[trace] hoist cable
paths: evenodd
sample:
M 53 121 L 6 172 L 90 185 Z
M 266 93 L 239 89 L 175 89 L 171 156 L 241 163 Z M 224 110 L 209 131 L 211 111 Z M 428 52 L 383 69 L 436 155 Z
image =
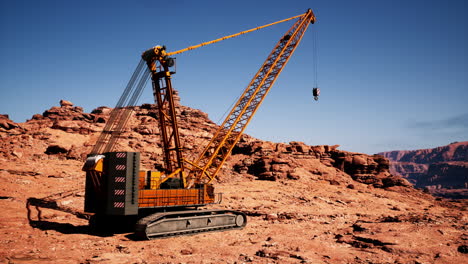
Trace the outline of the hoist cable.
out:
M 318 88 L 318 55 L 317 48 L 318 50 L 317 44 L 317 40 L 318 36 L 316 28 L 315 30 L 314 28 L 312 36 L 313 38 L 313 59 L 314 81 L 314 88 Z
M 111 132 L 111 137 L 104 150 L 104 152 L 110 152 L 114 146 L 116 141 L 122 132 L 131 115 L 133 111 L 133 108 L 136 104 L 138 100 L 141 96 L 143 90 L 146 84 L 150 77 L 149 70 L 145 68 L 144 70 L 140 70 L 138 74 L 139 79 L 138 84 L 134 87 L 132 95 L 129 98 L 124 107 L 121 108 L 120 114 L 118 120 L 116 120 L 115 128 Z
M 116 141 L 111 139 L 116 133 L 119 128 L 125 113 L 124 107 L 129 105 L 129 95 L 133 92 L 134 93 L 135 84 L 142 74 L 146 75 L 146 80 L 148 77 L 147 70 L 144 68 L 145 64 L 143 60 L 140 60 L 122 95 L 116 105 L 112 110 L 107 121 L 105 126 L 98 139 L 96 144 L 90 154 L 96 154 L 103 153 L 103 150 L 107 150 L 113 147 L 108 145 L 112 142 Z M 137 87 L 142 85 L 140 83 Z

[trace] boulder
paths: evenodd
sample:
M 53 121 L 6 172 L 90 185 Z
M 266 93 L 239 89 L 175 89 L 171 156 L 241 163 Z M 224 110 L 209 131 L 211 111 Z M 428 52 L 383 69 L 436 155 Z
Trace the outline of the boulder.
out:
M 397 176 L 391 175 L 389 175 L 381 180 L 382 182 L 383 188 L 386 188 L 395 186 L 399 186 L 408 187 L 413 186 L 405 179 Z
M 105 115 L 109 114 L 112 110 L 113 109 L 106 106 L 101 106 L 97 108 L 93 110 L 92 110 L 91 114 L 100 114 Z
M 353 157 L 353 159 L 352 164 L 356 166 L 363 166 L 367 165 L 367 159 L 364 157 L 360 155 L 357 155 Z
M 0 131 L 1 129 L 6 130 L 11 130 L 17 128 L 19 128 L 19 125 L 14 122 L 13 121 L 9 119 L 9 116 L 5 114 L 1 114 L 0 117 Z
M 153 125 L 140 125 L 134 128 L 134 131 L 142 135 L 154 135 L 159 134 L 159 129 L 156 124 L 151 124 Z
M 49 145 L 44 153 L 48 155 L 60 154 L 64 154 L 68 153 L 68 149 L 62 146 L 58 145 Z
M 73 105 L 73 103 L 69 101 L 65 100 L 60 100 L 60 103 L 61 107 L 72 107 Z
M 40 114 L 35 114 L 32 116 L 32 120 L 42 120 L 44 117 Z
M 84 120 L 83 113 L 83 108 L 81 107 L 75 107 L 67 106 L 65 107 L 53 107 L 48 110 L 44 111 L 42 115 L 43 117 L 48 119 L 51 120 Z
M 55 121 L 51 128 L 60 130 L 71 133 L 72 132 L 78 132 L 80 129 L 80 125 L 78 122 L 72 121 Z

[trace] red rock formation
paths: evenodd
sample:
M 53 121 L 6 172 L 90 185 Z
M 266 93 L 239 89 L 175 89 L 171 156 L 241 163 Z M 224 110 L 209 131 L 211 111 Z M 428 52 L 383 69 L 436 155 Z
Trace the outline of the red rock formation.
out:
M 11 130 L 17 128 L 19 128 L 19 125 L 11 120 L 9 119 L 9 115 L 4 114 L 0 114 L 0 131 L 6 131 Z
M 439 147 L 432 149 L 425 149 L 410 151 L 395 151 L 380 153 L 391 161 L 390 171 L 395 174 L 404 176 L 417 187 L 424 188 L 428 188 L 431 190 L 449 188 L 463 189 L 468 187 L 468 141 L 463 142 L 455 142 L 446 146 Z
M 267 142 L 258 140 L 240 142 L 233 152 L 234 159 L 239 160 L 233 167 L 238 173 L 245 173 L 253 175 L 259 179 L 266 180 L 300 179 L 302 177 L 312 177 L 325 179 L 335 184 L 351 184 L 352 180 L 363 183 L 372 185 L 376 187 L 409 186 L 408 182 L 398 177 L 391 175 L 389 171 L 389 163 L 387 159 L 379 155 L 370 156 L 365 154 L 348 152 L 337 150 L 338 145 L 332 146 L 323 145 L 317 146 L 309 146 L 301 142 L 292 142 L 288 144 Z M 236 158 L 236 155 L 245 155 L 244 159 Z
M 433 163 L 429 166 L 426 177 L 422 177 L 416 182 L 418 182 L 417 186 L 436 186 L 439 188 L 447 187 L 459 189 L 464 188 L 468 188 L 468 162 L 441 162 L 439 163 Z
M 382 156 L 378 155 L 369 156 L 365 154 L 342 151 L 337 149 L 339 145 L 331 146 L 310 146 L 301 142 L 277 143 L 258 140 L 245 135 L 242 140 L 235 148 L 231 157 L 223 168 L 221 174 L 242 177 L 251 177 L 263 180 L 281 180 L 307 178 L 326 180 L 333 184 L 349 185 L 355 181 L 379 187 L 404 186 L 410 185 L 404 180 L 394 176 L 389 171 L 389 161 Z M 17 138 L 9 138 L 16 143 L 3 142 L 3 150 L 0 154 L 7 157 L 12 157 L 13 153 L 23 153 L 25 157 L 41 157 L 46 155 L 64 159 L 83 159 L 90 150 L 109 115 L 111 109 L 107 107 L 98 107 L 90 113 L 84 113 L 82 108 L 75 106 L 70 102 L 61 100 L 61 107 L 52 107 L 41 115 L 35 115 L 23 125 L 27 131 Z M 162 166 L 162 153 L 157 122 L 156 106 L 151 104 L 133 107 L 133 113 L 128 122 L 128 127 L 124 133 L 124 138 L 117 143 L 117 149 L 141 152 L 142 164 L 149 169 Z M 183 106 L 176 100 L 181 138 L 187 160 L 194 160 L 212 137 L 217 125 L 209 119 L 207 114 L 199 110 Z
M 431 149 L 424 149 L 408 151 L 394 151 L 386 152 L 380 153 L 392 161 L 405 162 L 410 162 L 420 164 L 427 164 L 440 162 L 455 161 L 468 161 L 468 141 L 463 142 L 455 142 L 448 145 L 435 148 Z
M 61 107 L 72 107 L 74 104 L 72 102 L 65 100 L 60 100 L 60 103 Z
M 223 203 L 210 208 L 244 211 L 249 217 L 249 224 L 246 229 L 227 232 L 217 232 L 141 243 L 133 241 L 128 234 L 116 234 L 105 238 L 90 231 L 83 216 L 84 174 L 81 170 L 83 160 L 94 144 L 111 110 L 102 106 L 89 113 L 83 113 L 81 109 L 68 105 L 51 109 L 44 115 L 36 115 L 29 121 L 19 124 L 12 123 L 3 115 L 0 119 L 8 123 L 8 129 L 0 128 L 0 167 L 2 218 L 2 235 L 0 239 L 0 262 L 63 263 L 147 263 L 153 261 L 164 263 L 238 263 L 242 262 L 259 263 L 414 263 L 416 258 L 419 263 L 462 263 L 466 258 L 466 202 L 444 200 L 407 186 L 406 182 L 388 172 L 389 162 L 382 156 L 341 151 L 337 146 L 309 146 L 301 142 L 277 143 L 263 141 L 244 135 L 221 172 L 215 188 L 223 194 Z M 163 162 L 154 105 L 135 107 L 122 138 L 117 145 L 118 150 L 141 151 L 142 165 L 148 169 Z M 203 112 L 180 105 L 178 109 L 182 142 L 187 159 L 193 160 L 212 136 L 217 126 Z M 25 204 L 33 198 L 45 197 L 67 211 L 42 208 L 40 220 L 32 207 L 32 218 L 28 219 Z M 159 250 L 155 253 L 155 244 Z

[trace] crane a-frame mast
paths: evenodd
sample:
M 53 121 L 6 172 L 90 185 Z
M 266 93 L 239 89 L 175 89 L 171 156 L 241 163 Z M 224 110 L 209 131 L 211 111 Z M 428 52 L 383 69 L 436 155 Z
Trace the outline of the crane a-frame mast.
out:
M 184 174 L 184 166 L 182 150 L 179 134 L 176 112 L 173 94 L 174 92 L 172 87 L 171 76 L 173 73 L 168 69 L 174 65 L 174 60 L 166 55 L 165 47 L 157 46 L 142 53 L 142 59 L 146 61 L 151 74 L 153 89 L 154 100 L 158 107 L 158 122 L 162 141 L 165 167 L 165 173 L 168 178 L 178 175 L 181 180 L 180 187 L 185 187 L 186 185 Z
M 280 21 L 212 41 L 204 43 L 176 52 L 166 53 L 164 47 L 157 46 L 145 52 L 142 57 L 147 62 L 152 74 L 153 84 L 153 89 L 159 112 L 159 124 L 164 150 L 166 169 L 170 175 L 180 174 L 184 188 L 193 183 L 210 183 L 214 178 L 227 158 L 256 111 L 300 42 L 309 25 L 315 22 L 315 16 L 310 8 L 305 14 Z M 169 55 L 176 54 L 243 34 L 268 26 L 300 17 L 289 30 L 288 30 L 276 45 L 262 66 L 256 74 L 211 140 L 197 159 L 193 162 L 182 159 L 182 150 L 179 139 L 174 104 L 172 96 L 171 73 L 166 65 L 172 61 Z M 188 166 L 188 175 L 183 172 Z M 158 71 L 156 65 L 159 61 L 160 66 Z M 186 165 L 185 160 L 190 166 Z

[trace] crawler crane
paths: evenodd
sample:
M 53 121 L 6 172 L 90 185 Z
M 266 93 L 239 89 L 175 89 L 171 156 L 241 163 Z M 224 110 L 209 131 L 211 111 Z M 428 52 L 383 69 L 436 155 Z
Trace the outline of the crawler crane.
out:
M 134 219 L 136 223 L 136 235 L 143 239 L 152 239 L 160 237 L 219 230 L 243 228 L 247 222 L 246 214 L 230 210 L 196 210 L 199 207 L 220 202 L 221 196 L 215 192 L 212 183 L 251 119 L 298 45 L 309 25 L 315 23 L 315 16 L 310 8 L 306 13 L 174 52 L 167 52 L 165 46 L 156 46 L 144 52 L 141 60 L 116 106 L 112 111 L 104 129 L 82 168 L 86 173 L 85 212 L 94 213 L 91 223 L 97 227 L 118 223 L 120 219 Z M 175 60 L 171 56 L 293 19 L 297 20 L 280 39 L 212 138 L 197 159 L 191 161 L 184 158 L 183 147 L 180 140 L 174 99 L 174 93 L 171 81 Z M 158 122 L 163 149 L 164 167 L 161 171 L 140 171 L 140 153 L 134 152 L 114 151 L 116 140 L 120 137 L 145 84 L 151 77 L 153 92 L 158 114 Z

